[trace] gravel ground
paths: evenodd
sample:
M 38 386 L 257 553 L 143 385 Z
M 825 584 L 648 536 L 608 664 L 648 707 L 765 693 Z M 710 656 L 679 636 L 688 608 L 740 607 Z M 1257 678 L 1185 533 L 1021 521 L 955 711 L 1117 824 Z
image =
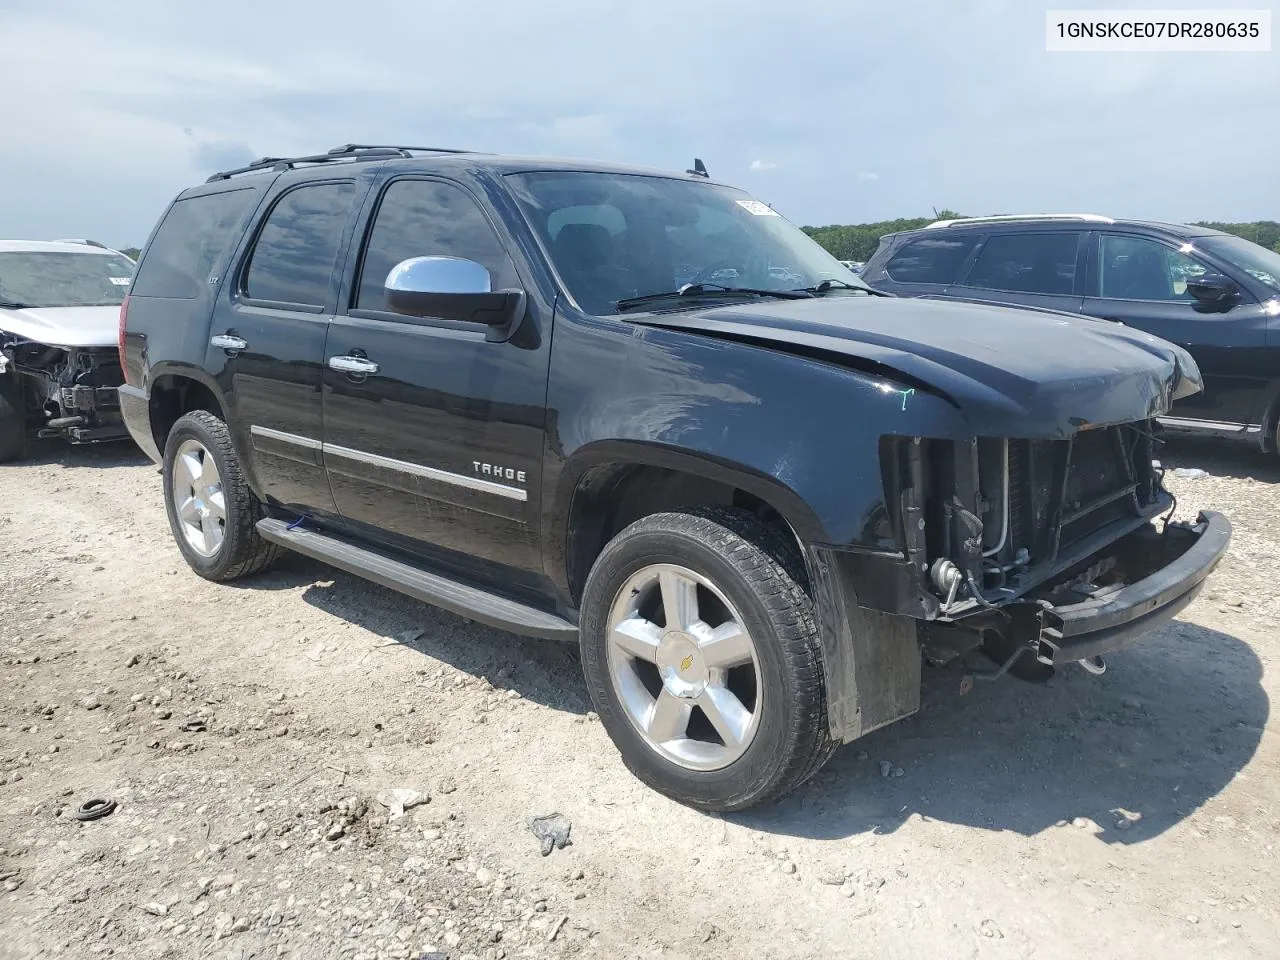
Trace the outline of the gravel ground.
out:
M 1141 957 L 1275 957 L 1280 936 L 1280 754 L 1269 699 L 1277 693 L 1280 541 L 1273 527 L 1280 462 L 1224 445 L 1167 448 L 1165 465 L 1207 469 L 1209 477 L 1169 477 L 1183 516 L 1219 508 L 1237 525 L 1231 552 L 1203 595 L 1178 621 L 1113 659 L 1102 678 L 1068 669 L 1043 688 L 1008 680 L 963 694 L 956 669 L 929 671 L 921 714 L 844 748 L 811 785 L 774 807 L 728 818 L 701 816 L 647 791 L 628 775 L 589 709 L 573 648 L 505 636 L 297 557 L 242 585 L 211 585 L 190 574 L 168 536 L 156 469 L 127 446 L 87 451 L 42 445 L 29 461 L 0 471 L 0 956 L 399 958 L 608 957 Z M 528 821 L 557 811 L 573 822 L 569 844 L 544 855 Z M 112 815 L 83 823 L 75 810 L 97 796 L 117 802 Z M 403 815 L 378 800 L 397 787 L 419 794 Z

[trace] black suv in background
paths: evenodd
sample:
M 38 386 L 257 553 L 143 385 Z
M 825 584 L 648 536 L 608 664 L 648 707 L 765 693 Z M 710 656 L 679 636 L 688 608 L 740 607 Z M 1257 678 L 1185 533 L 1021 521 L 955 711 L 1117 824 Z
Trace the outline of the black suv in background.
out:
M 1119 322 L 1185 347 L 1195 358 L 1205 379 L 1203 392 L 1180 399 L 1159 423 L 1171 431 L 1245 439 L 1275 451 L 1280 430 L 1280 254 L 1231 234 L 1200 227 L 1126 220 L 1086 214 L 987 217 L 939 221 L 924 228 L 885 235 L 860 276 L 878 290 L 905 296 L 937 296 L 1042 307 Z
M 695 173 L 397 147 L 344 147 L 312 157 L 262 161 L 183 192 L 165 212 L 143 252 L 121 316 L 122 406 L 130 433 L 161 465 L 168 518 L 178 547 L 193 570 L 212 581 L 245 577 L 290 549 L 494 627 L 579 644 L 587 686 L 603 725 L 638 778 L 700 809 L 737 810 L 781 794 L 813 775 L 836 746 L 917 711 L 923 654 L 940 661 L 982 649 L 1005 672 L 1041 680 L 1066 663 L 1101 671 L 1101 656 L 1160 626 L 1194 598 L 1228 546 L 1230 523 L 1218 513 L 1156 527 L 1173 505 L 1154 460 L 1151 418 L 1201 386 L 1194 361 L 1178 347 L 1133 331 L 1009 308 L 878 296 L 795 226 L 754 197 Z

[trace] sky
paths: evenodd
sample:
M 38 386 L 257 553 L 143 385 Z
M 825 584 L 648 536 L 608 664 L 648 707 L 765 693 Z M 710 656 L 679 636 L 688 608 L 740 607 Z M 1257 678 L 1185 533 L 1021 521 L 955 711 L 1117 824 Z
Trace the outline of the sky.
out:
M 1269 53 L 1049 53 L 1045 49 L 1045 5 L 1023 0 L 685 0 L 394 0 L 224 1 L 196 6 L 176 0 L 0 0 L 0 236 L 18 238 L 90 237 L 115 246 L 141 246 L 173 194 L 216 171 L 259 157 L 315 153 L 346 142 L 425 144 L 500 152 L 589 158 L 683 170 L 700 156 L 714 178 L 744 188 L 796 223 L 816 225 L 932 215 L 934 208 L 966 212 L 1084 212 L 1179 221 L 1280 219 L 1280 47 Z M 1277 0 L 1199 1 L 1182 6 L 1270 9 L 1278 25 Z M 1113 8 L 1121 4 L 1060 1 L 1054 7 Z M 1176 6 L 1128 1 L 1129 8 Z

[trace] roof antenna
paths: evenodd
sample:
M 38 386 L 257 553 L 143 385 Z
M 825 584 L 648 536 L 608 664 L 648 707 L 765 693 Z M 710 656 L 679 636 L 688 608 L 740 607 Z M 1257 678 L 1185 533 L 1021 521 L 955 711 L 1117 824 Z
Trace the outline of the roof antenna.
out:
M 699 176 L 705 178 L 709 178 L 709 175 L 705 166 L 701 159 L 695 158 L 693 168 L 685 171 L 687 174 Z

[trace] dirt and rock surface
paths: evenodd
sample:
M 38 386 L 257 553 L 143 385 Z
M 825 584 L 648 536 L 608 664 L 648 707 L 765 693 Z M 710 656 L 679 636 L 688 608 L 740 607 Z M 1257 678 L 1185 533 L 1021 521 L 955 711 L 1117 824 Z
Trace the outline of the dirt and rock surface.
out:
M 210 585 L 189 572 L 169 538 L 157 469 L 128 447 L 81 452 L 49 444 L 0 476 L 0 957 L 435 958 L 874 958 L 1260 957 L 1280 955 L 1280 743 L 1269 703 L 1279 690 L 1280 464 L 1248 451 L 1209 445 L 1166 448 L 1165 464 L 1206 468 L 1209 477 L 1169 477 L 1183 516 L 1214 506 L 1237 524 L 1231 553 L 1203 596 L 1171 626 L 1113 659 L 1101 678 L 1070 668 L 1041 688 L 1006 680 L 961 694 L 960 669 L 929 670 L 921 714 L 845 747 L 813 782 L 777 806 L 727 818 L 699 815 L 646 790 L 627 773 L 591 712 L 573 648 L 501 635 L 299 557 L 241 585 Z M 530 819 L 557 812 L 573 823 L 568 844 L 544 854 Z M 110 816 L 82 822 L 76 810 L 96 797 L 117 803 Z

